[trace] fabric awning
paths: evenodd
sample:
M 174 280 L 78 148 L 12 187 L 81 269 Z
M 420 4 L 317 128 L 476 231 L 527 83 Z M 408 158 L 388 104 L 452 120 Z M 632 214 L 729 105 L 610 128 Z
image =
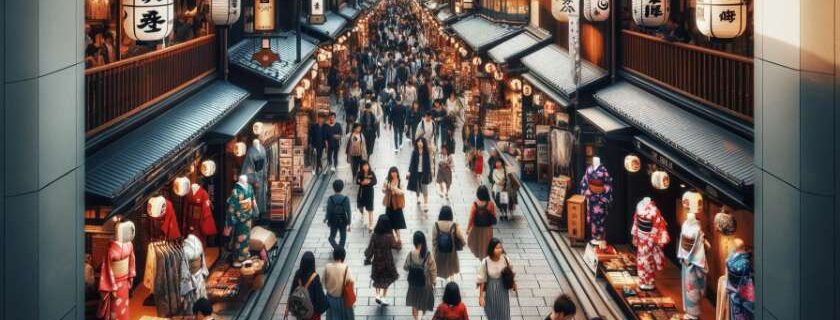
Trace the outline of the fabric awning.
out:
M 589 107 L 591 108 L 580 109 L 576 111 L 579 114 L 603 133 L 608 135 L 625 133 L 633 129 L 631 126 L 612 115 L 608 112 L 599 107 Z
M 507 59 L 540 43 L 541 39 L 529 32 L 523 32 L 507 40 L 488 50 L 488 54 L 495 63 L 500 64 L 506 63 Z
M 544 94 L 550 99 L 564 107 L 568 107 L 570 105 L 569 101 L 565 98 L 557 94 L 555 90 L 530 73 L 521 74 L 524 79 L 534 87 Z
M 277 85 L 285 85 L 295 72 L 306 66 L 311 67 L 311 57 L 317 47 L 315 43 L 309 41 L 305 38 L 301 39 L 301 51 L 302 63 L 294 63 L 297 48 L 296 41 L 296 34 L 292 32 L 281 36 L 274 36 L 270 38 L 270 42 L 272 51 L 280 55 L 281 60 L 274 62 L 270 67 L 265 68 L 252 59 L 253 54 L 259 50 L 261 45 L 261 38 L 247 38 L 241 41 L 229 49 L 229 62 L 234 65 L 273 82 Z
M 471 47 L 475 52 L 482 52 L 489 47 L 521 30 L 520 28 L 495 23 L 477 15 L 473 15 L 462 19 L 455 23 L 451 26 L 455 33 Z
M 248 99 L 241 103 L 235 110 L 231 112 L 209 130 L 205 136 L 205 140 L 212 143 L 217 142 L 223 143 L 228 141 L 233 138 L 243 130 L 260 112 L 266 105 L 268 101 L 262 100 L 256 100 Z
M 303 30 L 322 40 L 334 40 L 346 25 L 348 20 L 336 13 L 328 10 L 325 14 L 326 21 L 322 24 L 318 25 L 308 24 L 305 17 L 301 17 L 301 21 Z
M 352 21 L 353 20 L 359 15 L 360 11 L 360 10 L 357 9 L 350 5 L 345 5 L 340 9 L 338 13 L 343 17 L 348 20 Z
M 571 74 L 573 66 L 568 52 L 557 45 L 549 45 L 526 56 L 521 59 L 522 63 L 528 68 L 533 75 L 539 78 L 563 96 L 568 97 L 576 91 L 573 79 Z M 609 75 L 607 71 L 581 58 L 581 79 L 579 87 L 583 87 Z
M 707 169 L 732 185 L 742 187 L 754 185 L 753 154 L 753 143 L 744 138 L 674 105 L 638 87 L 626 82 L 621 82 L 597 92 L 594 96 L 597 102 L 610 111 L 641 130 L 654 139 L 677 151 L 688 159 Z
M 91 195 L 100 197 L 113 201 L 134 185 L 146 183 L 144 176 L 165 166 L 170 157 L 186 149 L 228 113 L 246 99 L 248 91 L 224 81 L 216 81 L 152 120 L 115 141 L 86 159 L 86 192 Z

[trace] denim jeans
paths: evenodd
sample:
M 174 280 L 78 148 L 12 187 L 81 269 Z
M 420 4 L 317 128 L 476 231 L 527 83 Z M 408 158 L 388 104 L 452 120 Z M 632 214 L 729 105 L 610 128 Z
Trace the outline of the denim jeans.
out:
M 346 226 L 335 227 L 331 226 L 330 229 L 330 234 L 328 240 L 331 245 L 334 249 L 338 247 L 345 247 L 347 233 Z M 335 238 L 337 231 L 339 234 L 339 241 L 340 242 L 336 243 Z
M 404 127 L 402 126 L 394 126 L 393 129 L 394 138 L 395 148 L 399 148 L 399 146 L 403 143 L 404 133 Z

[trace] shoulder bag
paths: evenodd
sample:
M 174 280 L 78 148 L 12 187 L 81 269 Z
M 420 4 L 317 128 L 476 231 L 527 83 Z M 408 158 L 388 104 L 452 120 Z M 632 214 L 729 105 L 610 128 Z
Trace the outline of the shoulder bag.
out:
M 344 273 L 343 288 L 342 292 L 344 303 L 347 308 L 352 308 L 356 302 L 357 298 L 353 282 L 347 283 L 347 273 L 350 266 L 347 266 Z

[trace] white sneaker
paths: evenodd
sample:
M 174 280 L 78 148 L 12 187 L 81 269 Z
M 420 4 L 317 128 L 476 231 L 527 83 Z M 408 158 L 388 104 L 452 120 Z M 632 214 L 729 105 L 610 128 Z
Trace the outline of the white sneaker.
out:
M 385 306 L 389 306 L 390 304 L 386 298 L 380 298 L 379 300 L 381 304 L 381 305 Z

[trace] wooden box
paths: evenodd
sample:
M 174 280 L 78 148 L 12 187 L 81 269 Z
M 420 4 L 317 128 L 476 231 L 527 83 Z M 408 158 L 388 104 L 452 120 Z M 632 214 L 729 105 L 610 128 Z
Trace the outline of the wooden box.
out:
M 583 195 L 574 195 L 567 200 L 566 204 L 568 235 L 569 238 L 573 243 L 585 241 L 585 222 L 586 218 L 585 199 Z

